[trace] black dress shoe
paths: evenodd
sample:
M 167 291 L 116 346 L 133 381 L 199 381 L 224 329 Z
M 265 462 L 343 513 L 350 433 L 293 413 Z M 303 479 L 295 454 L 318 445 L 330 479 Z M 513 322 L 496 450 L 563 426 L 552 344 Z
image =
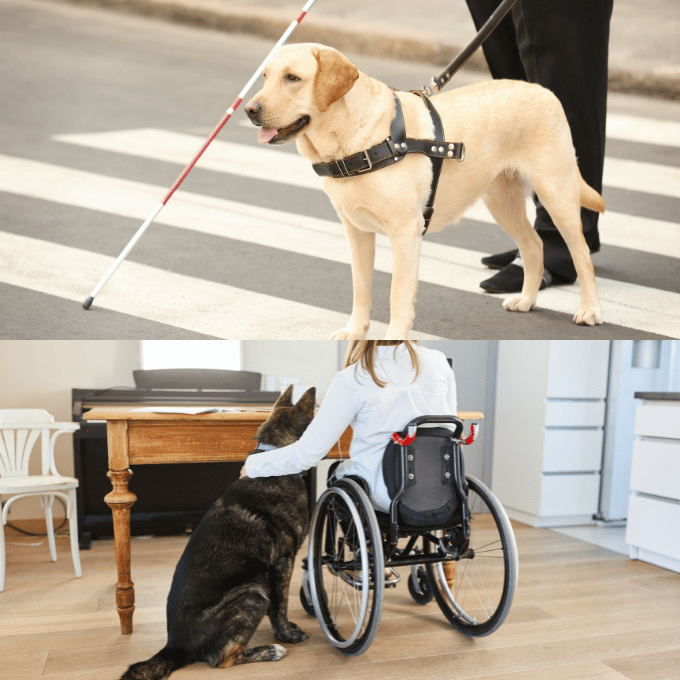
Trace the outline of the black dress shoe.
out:
M 502 269 L 514 261 L 518 254 L 518 250 L 516 249 L 504 253 L 483 257 L 481 260 L 482 264 L 492 269 Z
M 521 292 L 524 280 L 524 268 L 515 264 L 509 264 L 491 278 L 480 283 L 480 287 L 491 293 L 510 293 Z M 552 284 L 552 278 L 548 272 L 545 272 L 538 290 L 544 290 L 547 286 L 549 280 Z

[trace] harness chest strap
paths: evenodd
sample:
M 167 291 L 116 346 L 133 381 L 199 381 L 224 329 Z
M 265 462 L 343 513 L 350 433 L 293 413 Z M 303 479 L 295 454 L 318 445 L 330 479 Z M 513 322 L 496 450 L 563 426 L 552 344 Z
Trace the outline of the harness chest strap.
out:
M 332 162 L 312 164 L 317 175 L 337 178 L 352 177 L 377 170 L 399 161 L 409 153 L 422 153 L 431 158 L 433 166 L 433 177 L 429 197 L 424 210 L 425 225 L 423 235 L 427 231 L 432 216 L 436 190 L 442 165 L 444 159 L 454 159 L 461 163 L 465 157 L 465 148 L 463 142 L 451 143 L 444 142 L 444 132 L 440 117 L 427 96 L 420 92 L 412 92 L 421 97 L 430 114 L 434 128 L 434 139 L 415 139 L 407 138 L 402 108 L 399 98 L 393 93 L 395 104 L 395 116 L 390 127 L 390 136 L 383 142 L 361 152 Z

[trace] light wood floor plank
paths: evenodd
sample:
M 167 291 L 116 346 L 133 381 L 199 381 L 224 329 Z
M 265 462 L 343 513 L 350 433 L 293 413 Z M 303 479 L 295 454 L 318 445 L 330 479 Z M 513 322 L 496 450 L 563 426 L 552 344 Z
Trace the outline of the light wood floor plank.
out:
M 672 651 L 602 661 L 605 665 L 615 670 L 630 680 L 677 680 L 680 676 L 680 650 L 670 650 Z

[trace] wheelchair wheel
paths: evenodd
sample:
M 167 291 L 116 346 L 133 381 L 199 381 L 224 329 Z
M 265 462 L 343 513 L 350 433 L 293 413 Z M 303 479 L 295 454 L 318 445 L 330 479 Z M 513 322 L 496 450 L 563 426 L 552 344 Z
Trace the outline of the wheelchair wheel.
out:
M 407 582 L 409 592 L 416 603 L 423 605 L 428 604 L 433 598 L 432 588 L 428 579 L 426 569 L 421 566 L 412 569 Z
M 311 599 L 311 595 L 309 591 L 309 576 L 307 571 L 303 571 L 303 584 L 301 585 L 299 595 L 301 604 L 305 612 L 310 616 L 315 616 L 315 613 Z
M 341 479 L 323 493 L 318 502 L 311 519 L 308 562 L 310 595 L 316 616 L 324 633 L 329 641 L 347 655 L 358 656 L 367 650 L 374 638 L 379 624 L 384 594 L 384 564 L 381 536 L 376 517 L 368 497 L 354 481 Z
M 482 637 L 494 632 L 504 621 L 512 603 L 518 575 L 517 550 L 513 531 L 506 513 L 499 501 L 483 483 L 471 476 L 466 476 L 471 518 L 470 547 L 457 561 L 443 563 L 427 564 L 427 572 L 437 603 L 448 620 L 455 629 L 469 636 Z M 429 552 L 430 548 L 427 544 L 424 549 Z

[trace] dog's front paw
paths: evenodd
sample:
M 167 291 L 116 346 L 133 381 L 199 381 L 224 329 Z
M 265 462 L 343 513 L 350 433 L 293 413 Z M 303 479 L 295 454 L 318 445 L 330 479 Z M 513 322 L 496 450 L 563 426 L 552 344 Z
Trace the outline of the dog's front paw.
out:
M 581 308 L 578 313 L 574 316 L 573 321 L 575 324 L 582 325 L 587 325 L 591 326 L 603 324 L 603 319 L 601 310 L 599 306 L 592 308 Z
M 287 626 L 276 631 L 276 636 L 280 641 L 293 644 L 301 642 L 308 639 L 309 636 L 294 623 L 288 622 Z
M 535 298 L 534 298 L 520 294 L 508 298 L 503 302 L 503 306 L 507 311 L 528 312 L 535 306 Z

